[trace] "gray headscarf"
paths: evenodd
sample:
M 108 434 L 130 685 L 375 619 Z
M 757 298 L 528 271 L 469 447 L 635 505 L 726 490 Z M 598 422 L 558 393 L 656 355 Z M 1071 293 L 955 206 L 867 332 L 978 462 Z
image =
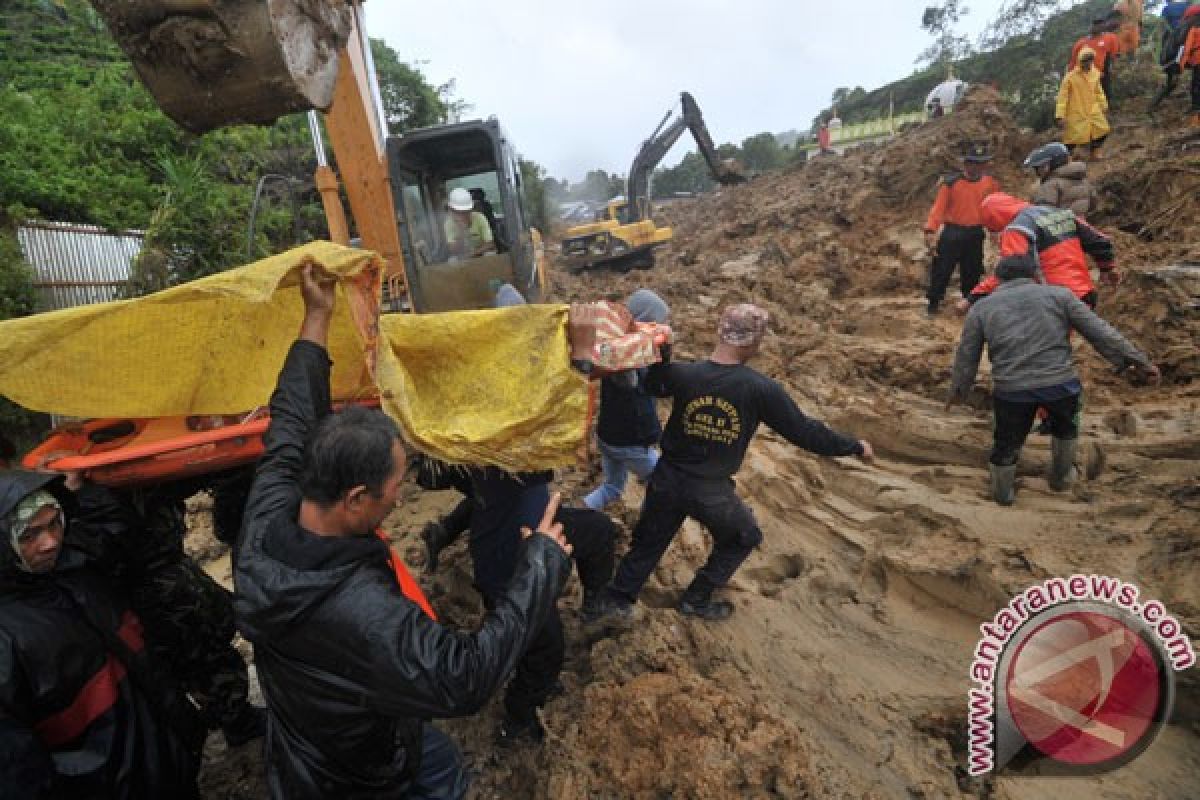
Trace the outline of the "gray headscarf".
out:
M 521 305 L 525 305 L 526 301 L 522 294 L 514 287 L 510 284 L 504 282 L 497 290 L 493 305 L 497 308 L 501 308 Z
M 632 293 L 625 304 L 637 322 L 664 324 L 668 321 L 670 313 L 667 305 L 663 299 L 653 291 L 643 288 Z

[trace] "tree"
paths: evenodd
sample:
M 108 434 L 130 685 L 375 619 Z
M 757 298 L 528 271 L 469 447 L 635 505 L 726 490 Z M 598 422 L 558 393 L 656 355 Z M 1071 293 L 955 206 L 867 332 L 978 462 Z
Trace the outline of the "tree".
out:
M 554 182 L 554 178 L 547 178 L 545 169 L 536 162 L 519 157 L 519 163 L 523 204 L 529 217 L 528 224 L 543 231 L 548 229 L 552 215 L 549 205 L 548 192 L 549 184 Z
M 785 160 L 785 155 L 774 135 L 768 132 L 764 132 L 743 140 L 741 145 L 742 163 L 747 169 L 757 172 L 764 172 L 781 167 Z
M 968 54 L 970 50 L 967 38 L 954 32 L 960 19 L 969 10 L 958 0 L 943 0 L 942 5 L 926 7 L 922 16 L 921 27 L 935 37 L 935 41 L 918 57 L 917 63 L 936 65 L 948 64 Z
M 454 103 L 448 98 L 453 89 L 453 81 L 437 88 L 431 85 L 419 68 L 400 61 L 398 54 L 381 39 L 371 39 L 370 44 L 385 115 L 390 134 L 398 135 L 407 130 L 445 123 Z
M 1001 8 L 993 22 L 980 34 L 979 47 L 986 50 L 993 49 L 1018 36 L 1041 30 L 1048 19 L 1059 11 L 1063 5 L 1062 0 L 1009 0 Z
M 655 197 L 671 197 L 677 193 L 696 194 L 712 190 L 715 184 L 705 161 L 697 151 L 689 151 L 676 166 L 656 171 L 653 185 Z

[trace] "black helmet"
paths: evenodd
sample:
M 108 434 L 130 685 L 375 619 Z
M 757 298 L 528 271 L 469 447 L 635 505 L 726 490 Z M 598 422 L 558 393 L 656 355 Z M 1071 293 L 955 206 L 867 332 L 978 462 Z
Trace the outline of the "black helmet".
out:
M 963 160 L 969 163 L 985 163 L 993 159 L 986 142 L 966 142 L 963 148 Z
M 1068 163 L 1070 154 L 1068 148 L 1060 142 L 1053 142 L 1034 149 L 1023 162 L 1023 166 L 1027 168 L 1035 168 L 1043 166 L 1047 166 L 1053 169 Z

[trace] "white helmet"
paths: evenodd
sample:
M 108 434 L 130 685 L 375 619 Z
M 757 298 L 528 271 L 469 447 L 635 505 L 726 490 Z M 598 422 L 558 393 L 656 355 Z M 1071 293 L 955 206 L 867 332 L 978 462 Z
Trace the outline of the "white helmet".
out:
M 475 203 L 468 190 L 460 187 L 452 190 L 449 195 L 447 204 L 450 209 L 456 211 L 465 212 L 473 210 Z

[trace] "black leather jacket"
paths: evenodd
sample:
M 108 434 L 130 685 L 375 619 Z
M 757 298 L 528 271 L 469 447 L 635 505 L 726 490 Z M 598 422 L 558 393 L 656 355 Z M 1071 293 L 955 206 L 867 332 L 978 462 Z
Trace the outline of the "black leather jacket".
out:
M 556 601 L 571 568 L 568 556 L 546 536 L 535 536 L 525 542 L 509 590 L 475 633 L 460 633 L 437 624 L 403 595 L 386 563 L 386 547 L 372 536 L 326 540 L 302 530 L 296 522 L 301 500 L 298 479 L 305 440 L 315 424 L 330 408 L 328 355 L 323 348 L 301 339 L 290 350 L 271 401 L 271 423 L 239 536 L 235 575 L 235 608 L 240 629 L 252 644 L 269 711 L 265 754 L 270 792 L 275 798 L 403 798 L 420 756 L 420 728 L 425 719 L 475 714 L 506 679 Z

